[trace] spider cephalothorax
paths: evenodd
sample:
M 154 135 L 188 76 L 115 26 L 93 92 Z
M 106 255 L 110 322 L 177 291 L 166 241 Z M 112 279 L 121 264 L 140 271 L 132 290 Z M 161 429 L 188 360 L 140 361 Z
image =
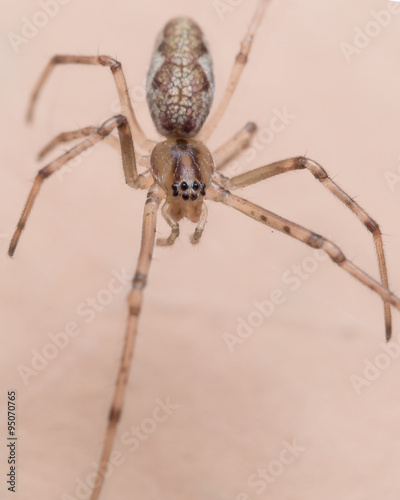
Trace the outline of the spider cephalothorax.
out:
M 155 180 L 167 193 L 166 202 L 172 205 L 170 212 L 177 221 L 185 217 L 196 223 L 199 219 L 206 190 L 210 184 L 215 167 L 213 157 L 206 146 L 200 142 L 193 139 L 171 138 L 156 145 L 151 154 L 151 171 Z

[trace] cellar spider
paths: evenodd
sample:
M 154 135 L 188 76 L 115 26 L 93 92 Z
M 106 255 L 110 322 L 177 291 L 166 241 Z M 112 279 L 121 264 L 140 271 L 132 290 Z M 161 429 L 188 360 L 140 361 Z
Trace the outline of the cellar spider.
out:
M 331 179 L 322 166 L 312 159 L 301 156 L 278 161 L 232 177 L 223 174 L 223 170 L 230 160 L 248 145 L 256 129 L 255 123 L 248 123 L 231 138 L 211 154 L 205 145 L 224 114 L 233 95 L 247 61 L 255 34 L 265 11 L 267 0 L 260 0 L 255 13 L 235 59 L 226 89 L 220 102 L 210 118 L 206 121 L 213 99 L 214 81 L 209 50 L 199 26 L 189 18 L 176 18 L 167 23 L 156 42 L 155 49 L 147 80 L 147 97 L 152 118 L 158 132 L 167 139 L 160 143 L 147 139 L 135 117 L 121 63 L 108 56 L 87 56 L 57 55 L 52 58 L 39 79 L 30 100 L 27 118 L 32 121 L 36 103 L 42 88 L 55 66 L 62 64 L 85 64 L 106 66 L 112 71 L 121 105 L 121 114 L 111 117 L 98 127 L 91 126 L 58 135 L 39 153 L 40 159 L 60 143 L 80 138 L 84 140 L 47 165 L 38 172 L 9 247 L 9 256 L 13 255 L 43 181 L 69 161 L 104 139 L 121 152 L 125 181 L 131 188 L 148 190 L 144 209 L 141 242 L 137 265 L 128 299 L 129 308 L 125 339 L 98 470 L 91 500 L 98 500 L 103 484 L 105 471 L 123 406 L 128 376 L 134 349 L 141 306 L 155 243 L 160 246 L 172 246 L 179 235 L 179 222 L 185 217 L 196 225 L 190 241 L 196 245 L 202 236 L 207 218 L 206 200 L 222 203 L 265 225 L 300 241 L 313 248 L 325 251 L 333 262 L 378 294 L 383 299 L 386 339 L 390 339 L 392 326 L 390 305 L 400 309 L 400 300 L 388 288 L 388 278 L 381 232 L 377 223 Z M 337 245 L 323 236 L 232 193 L 236 189 L 251 185 L 279 174 L 301 169 L 307 170 L 354 213 L 372 235 L 378 259 L 381 284 L 348 260 Z M 167 238 L 155 238 L 157 216 L 159 209 L 172 230 Z M 151 156 L 136 157 L 134 142 L 140 150 Z M 118 136 L 112 134 L 116 129 Z

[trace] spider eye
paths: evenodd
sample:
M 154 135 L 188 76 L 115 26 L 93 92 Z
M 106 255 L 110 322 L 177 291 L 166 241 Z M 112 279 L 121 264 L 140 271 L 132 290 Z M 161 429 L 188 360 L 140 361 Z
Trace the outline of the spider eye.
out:
M 198 194 L 197 193 L 193 193 L 192 195 L 191 193 L 191 198 L 194 202 L 198 197 Z
M 205 191 L 205 184 L 203 183 L 200 185 L 201 189 L 200 194 L 203 196 L 205 196 L 206 192 Z
M 188 186 L 187 182 L 183 181 L 184 182 L 181 182 L 180 186 L 183 191 L 187 190 L 189 186 Z
M 182 196 L 183 200 L 188 200 L 189 198 L 189 194 L 188 193 L 184 193 Z
M 193 184 L 193 190 L 198 190 L 200 186 L 198 182 L 196 180 Z

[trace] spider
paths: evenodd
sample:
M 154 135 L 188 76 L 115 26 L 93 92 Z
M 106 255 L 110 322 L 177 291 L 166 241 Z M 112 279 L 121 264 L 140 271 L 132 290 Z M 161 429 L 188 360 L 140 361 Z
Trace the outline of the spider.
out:
M 255 34 L 265 12 L 267 0 L 260 0 L 255 13 L 234 62 L 225 93 L 215 111 L 207 121 L 213 99 L 214 81 L 211 59 L 207 43 L 199 26 L 189 18 L 177 17 L 168 22 L 158 37 L 147 79 L 147 98 L 151 115 L 157 130 L 166 139 L 160 143 L 147 139 L 135 117 L 121 63 L 108 56 L 88 56 L 56 55 L 49 62 L 32 93 L 27 116 L 28 121 L 32 121 L 37 100 L 44 84 L 54 68 L 60 64 L 85 64 L 106 66 L 112 71 L 122 109 L 121 114 L 111 117 L 98 127 L 92 126 L 58 135 L 39 154 L 40 159 L 58 144 L 84 137 L 82 142 L 39 170 L 10 244 L 9 255 L 13 255 L 43 181 L 72 159 L 103 140 L 120 150 L 126 184 L 135 189 L 147 189 L 147 195 L 143 216 L 142 235 L 137 265 L 128 299 L 129 308 L 125 339 L 96 480 L 90 500 L 98 499 L 123 406 L 129 371 L 133 355 L 140 312 L 155 243 L 160 246 L 172 246 L 179 235 L 179 222 L 185 217 L 196 225 L 190 241 L 196 245 L 202 236 L 207 218 L 206 200 L 222 203 L 265 225 L 302 242 L 311 247 L 325 251 L 331 260 L 383 298 L 386 333 L 386 340 L 390 339 L 392 326 L 390 305 L 400 310 L 400 300 L 388 288 L 388 278 L 381 232 L 377 223 L 331 179 L 325 170 L 314 160 L 301 156 L 278 161 L 229 178 L 222 171 L 230 160 L 248 145 L 256 129 L 255 123 L 248 123 L 230 139 L 211 154 L 205 144 L 223 116 L 235 90 L 247 61 Z M 306 169 L 353 212 L 372 234 L 378 259 L 381 283 L 376 281 L 350 261 L 335 243 L 318 234 L 232 193 L 232 191 L 293 170 Z M 171 229 L 168 237 L 155 240 L 156 224 L 159 208 Z M 138 163 L 142 173 L 137 170 L 134 143 L 151 156 L 141 157 Z M 116 130 L 118 135 L 111 135 Z

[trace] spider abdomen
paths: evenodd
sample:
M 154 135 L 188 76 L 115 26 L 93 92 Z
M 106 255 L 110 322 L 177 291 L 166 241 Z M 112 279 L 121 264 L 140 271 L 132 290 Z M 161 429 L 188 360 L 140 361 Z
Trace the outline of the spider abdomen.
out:
M 214 80 L 212 68 L 212 61 L 202 32 L 198 25 L 190 19 L 185 17 L 178 17 L 168 22 L 158 37 L 147 77 L 147 98 L 152 118 L 159 133 L 167 137 L 193 137 L 198 133 L 209 113 L 213 98 L 214 88 Z

